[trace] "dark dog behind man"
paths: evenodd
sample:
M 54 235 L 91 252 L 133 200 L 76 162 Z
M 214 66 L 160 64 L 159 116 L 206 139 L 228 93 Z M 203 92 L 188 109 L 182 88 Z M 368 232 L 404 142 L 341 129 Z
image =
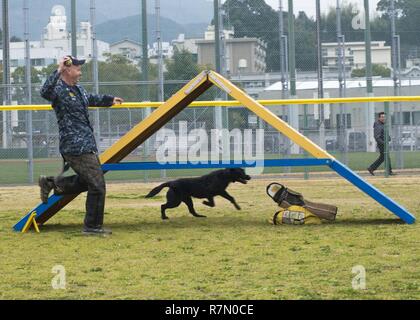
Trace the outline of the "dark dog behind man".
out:
M 206 217 L 201 215 L 196 212 L 193 205 L 192 197 L 199 198 L 204 198 L 208 200 L 202 203 L 210 207 L 215 207 L 214 198 L 216 196 L 220 196 L 228 200 L 234 205 L 237 210 L 241 209 L 232 196 L 227 193 L 226 189 L 230 183 L 237 182 L 244 184 L 251 179 L 242 168 L 231 168 L 229 169 L 218 170 L 197 178 L 185 178 L 167 182 L 162 184 L 150 191 L 146 198 L 150 198 L 158 194 L 163 188 L 168 187 L 169 189 L 166 194 L 167 202 L 161 206 L 161 219 L 168 219 L 165 212 L 166 209 L 175 208 L 179 206 L 183 202 L 186 204 L 191 214 L 196 217 Z

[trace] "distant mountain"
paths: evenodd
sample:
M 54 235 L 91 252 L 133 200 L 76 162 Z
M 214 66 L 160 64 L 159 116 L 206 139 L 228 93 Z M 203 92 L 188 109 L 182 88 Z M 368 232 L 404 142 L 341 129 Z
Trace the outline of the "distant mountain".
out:
M 126 38 L 136 41 L 141 41 L 141 18 L 139 14 L 134 16 L 126 17 L 125 18 L 108 21 L 98 25 L 96 29 L 98 39 L 106 42 L 113 43 Z M 161 33 L 162 41 L 170 42 L 171 40 L 176 39 L 180 33 L 184 33 L 187 38 L 198 37 L 202 39 L 208 24 L 206 23 L 187 24 L 183 25 L 177 23 L 173 20 L 161 17 Z M 156 23 L 154 15 L 148 15 L 147 21 L 148 27 L 148 40 L 150 44 L 156 41 Z
M 179 24 L 187 25 L 182 27 L 188 28 L 188 24 L 195 23 L 204 24 L 209 24 L 213 16 L 213 0 L 161 0 L 161 16 L 166 17 Z M 54 5 L 63 5 L 66 9 L 68 28 L 70 30 L 70 0 L 29 0 L 30 32 L 31 40 L 40 40 L 43 29 L 47 24 L 51 14 L 51 10 Z M 141 0 L 96 0 L 96 19 L 97 24 L 101 24 L 107 21 L 120 19 L 124 17 L 136 15 L 141 13 Z M 9 7 L 10 34 L 23 39 L 23 0 L 10 0 Z M 77 22 L 89 20 L 90 8 L 90 0 L 79 1 L 77 3 L 76 13 L 77 13 Z M 155 2 L 154 0 L 147 0 L 149 14 L 153 14 Z M 116 31 L 113 28 L 112 32 Z

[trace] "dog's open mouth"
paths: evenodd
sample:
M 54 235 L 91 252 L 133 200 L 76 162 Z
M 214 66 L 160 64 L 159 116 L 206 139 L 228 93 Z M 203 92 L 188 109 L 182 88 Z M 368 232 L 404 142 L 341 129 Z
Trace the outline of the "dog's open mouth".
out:
M 248 181 L 246 181 L 252 179 L 248 176 L 245 178 L 247 179 L 239 178 L 238 181 L 239 182 L 243 184 L 247 184 Z

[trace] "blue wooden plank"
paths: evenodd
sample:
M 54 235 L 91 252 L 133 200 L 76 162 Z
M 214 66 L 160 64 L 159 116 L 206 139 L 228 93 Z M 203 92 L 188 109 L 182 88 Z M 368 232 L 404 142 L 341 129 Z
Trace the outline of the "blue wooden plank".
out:
M 128 162 L 108 164 L 102 164 L 102 170 L 107 171 L 141 170 L 184 169 L 214 169 L 219 168 L 248 167 L 258 167 L 262 166 L 266 167 L 297 166 L 316 166 L 329 165 L 332 159 L 319 159 L 311 158 L 307 159 L 303 158 L 298 159 L 274 159 L 255 161 L 241 161 L 237 162 L 231 161 L 212 163 L 213 162 L 199 163 L 169 163 L 147 162 Z
M 31 214 L 35 211 L 36 213 L 36 219 L 42 215 L 46 210 L 59 201 L 62 197 L 63 196 L 51 195 L 48 200 L 47 204 L 42 203 L 37 206 L 34 208 L 18 222 L 14 225 L 13 229 L 16 231 L 21 231 L 26 223 Z
M 336 160 L 334 160 L 330 163 L 330 167 L 343 177 L 360 189 L 386 208 L 396 215 L 408 224 L 413 224 L 416 220 L 415 216 L 410 213 L 406 209 L 390 198 L 373 186 L 365 181 L 358 175 L 343 164 Z

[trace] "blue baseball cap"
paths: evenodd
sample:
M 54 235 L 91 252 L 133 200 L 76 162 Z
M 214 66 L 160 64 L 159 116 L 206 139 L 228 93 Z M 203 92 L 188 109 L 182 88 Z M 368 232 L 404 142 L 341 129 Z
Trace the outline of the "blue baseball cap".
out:
M 67 66 L 76 65 L 82 65 L 84 64 L 86 60 L 84 59 L 77 59 L 77 58 L 70 55 L 65 56 L 71 59 L 66 60 L 64 64 Z

